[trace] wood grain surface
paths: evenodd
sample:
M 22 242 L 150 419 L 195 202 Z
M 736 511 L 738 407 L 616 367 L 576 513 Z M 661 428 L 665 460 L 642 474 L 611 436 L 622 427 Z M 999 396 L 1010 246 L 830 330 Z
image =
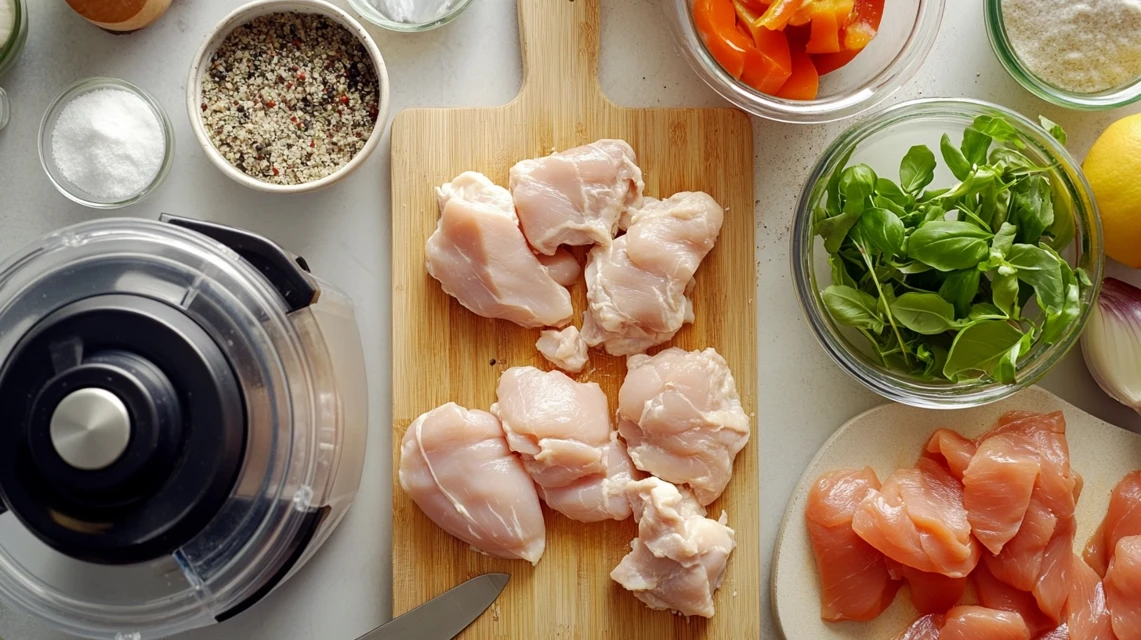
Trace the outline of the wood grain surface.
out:
M 744 113 L 729 109 L 637 109 L 617 107 L 603 96 L 598 85 L 599 0 L 520 0 L 519 15 L 525 80 L 520 95 L 508 105 L 494 108 L 412 109 L 398 114 L 392 127 L 393 321 L 394 614 L 399 615 L 475 575 L 494 571 L 511 573 L 513 578 L 495 605 L 460 636 L 465 639 L 582 640 L 756 639 L 760 637 L 758 460 L 755 415 L 756 368 L 752 126 Z M 725 356 L 734 373 L 746 412 L 754 417 L 754 437 L 738 458 L 728 491 L 709 510 L 715 516 L 725 509 L 738 541 L 711 620 L 685 618 L 647 608 L 608 578 L 637 533 L 634 521 L 581 524 L 546 509 L 547 552 L 538 566 L 481 556 L 435 526 L 400 489 L 396 478 L 401 438 L 412 419 L 447 401 L 485 410 L 494 402 L 498 375 L 509 366 L 524 365 L 551 368 L 534 347 L 539 331 L 475 316 L 446 294 L 425 270 L 424 246 L 439 217 L 433 189 L 465 170 L 478 170 L 505 187 L 513 163 L 601 139 L 622 138 L 632 144 L 644 173 L 647 195 L 666 197 L 682 190 L 705 190 L 728 209 L 719 242 L 700 268 L 693 297 L 696 319 L 667 344 L 693 350 L 712 346 Z M 625 373 L 625 361 L 592 349 L 591 361 L 578 380 L 599 382 L 616 410 L 617 392 Z M 585 303 L 585 284 L 572 287 L 578 326 Z

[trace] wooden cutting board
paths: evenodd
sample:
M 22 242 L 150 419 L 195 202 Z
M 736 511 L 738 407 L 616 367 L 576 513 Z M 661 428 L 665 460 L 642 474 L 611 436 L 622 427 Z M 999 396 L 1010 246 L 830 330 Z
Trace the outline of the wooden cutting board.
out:
M 1013 410 L 1048 412 L 1061 410 L 1065 415 L 1072 466 L 1085 480 L 1076 513 L 1078 529 L 1073 550 L 1079 554 L 1107 512 L 1111 491 L 1124 476 L 1141 466 L 1141 435 L 1116 427 L 1085 412 L 1040 387 L 1032 387 L 1000 402 L 977 408 L 949 411 L 932 411 L 896 404 L 883 405 L 857 416 L 837 430 L 808 465 L 787 508 L 773 557 L 772 604 L 778 625 L 787 640 L 885 640 L 903 631 L 919 615 L 912 605 L 906 586 L 902 588 L 890 608 L 870 622 L 825 623 L 820 619 L 819 580 L 804 518 L 808 494 L 819 475 L 833 469 L 872 466 L 881 480 L 900 467 L 912 466 L 931 434 L 938 428 L 952 428 L 973 439 L 992 428 L 1001 414 Z M 973 603 L 973 593 L 968 591 L 964 601 Z
M 759 488 L 756 434 L 737 460 L 729 490 L 709 512 L 726 511 L 738 541 L 711 621 L 649 610 L 608 578 L 637 533 L 634 522 L 581 524 L 547 510 L 547 552 L 538 566 L 483 557 L 437 528 L 400 489 L 396 477 L 401 437 L 416 416 L 448 401 L 486 410 L 494 401 L 498 375 L 509 366 L 524 365 L 552 368 L 535 349 L 538 331 L 475 316 L 446 294 L 425 271 L 424 246 L 439 217 L 433 189 L 465 170 L 478 170 L 505 187 L 513 163 L 605 138 L 621 138 L 632 144 L 644 173 L 647 195 L 665 197 L 684 190 L 705 190 L 728 210 L 719 241 L 698 272 L 693 296 L 696 319 L 670 343 L 689 350 L 714 346 L 730 363 L 747 413 L 755 416 L 756 375 L 753 150 L 751 123 L 743 113 L 729 109 L 632 109 L 615 106 L 602 95 L 598 82 L 599 0 L 520 0 L 519 17 L 525 77 L 520 95 L 508 105 L 494 108 L 412 109 L 401 112 L 392 123 L 393 325 L 394 613 L 398 615 L 478 574 L 503 571 L 514 576 L 496 604 L 460 636 L 466 639 L 586 640 L 759 639 Z M 580 380 L 598 382 L 617 407 L 617 392 L 625 373 L 625 361 L 594 350 Z M 581 281 L 572 289 L 579 326 L 586 288 Z

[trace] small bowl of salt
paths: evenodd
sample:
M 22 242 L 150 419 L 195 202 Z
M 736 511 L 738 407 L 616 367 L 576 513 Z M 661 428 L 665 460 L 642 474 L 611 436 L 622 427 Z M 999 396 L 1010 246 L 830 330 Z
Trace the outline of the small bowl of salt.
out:
M 98 77 L 81 80 L 64 90 L 49 106 L 42 120 L 39 133 L 39 153 L 42 165 L 50 180 L 63 195 L 84 206 L 101 209 L 114 209 L 136 203 L 146 198 L 165 180 L 173 161 L 174 141 L 172 126 L 164 110 L 151 95 L 132 84 L 120 79 Z

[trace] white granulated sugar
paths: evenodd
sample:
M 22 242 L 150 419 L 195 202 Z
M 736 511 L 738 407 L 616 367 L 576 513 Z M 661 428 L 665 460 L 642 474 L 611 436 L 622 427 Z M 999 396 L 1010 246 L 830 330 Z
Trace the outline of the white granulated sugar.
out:
M 96 198 L 122 200 L 137 194 L 154 180 L 160 170 L 165 152 L 165 140 L 160 122 L 147 103 L 134 93 L 117 89 L 100 89 L 80 95 L 65 106 L 57 119 L 52 134 L 52 152 L 54 164 L 71 184 Z
M 1076 93 L 1091 94 L 1113 89 L 1141 77 L 1141 0 L 1002 0 L 1002 10 L 1006 31 L 1016 53 L 1026 67 L 1044 81 L 1061 89 Z

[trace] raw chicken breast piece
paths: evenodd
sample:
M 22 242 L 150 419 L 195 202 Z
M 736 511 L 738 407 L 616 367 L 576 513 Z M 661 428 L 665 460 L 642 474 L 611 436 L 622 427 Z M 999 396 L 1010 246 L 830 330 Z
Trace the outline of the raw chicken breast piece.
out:
M 444 291 L 474 313 L 484 317 L 509 320 L 526 328 L 567 325 L 573 314 L 570 295 L 566 288 L 558 284 L 530 250 L 519 228 L 509 193 L 479 173 L 466 172 L 436 190 L 441 213 L 437 228 L 429 238 L 426 248 L 426 264 L 429 274 L 440 282 Z
M 820 477 L 809 493 L 805 516 L 820 581 L 821 618 L 829 622 L 872 620 L 890 606 L 901 583 L 890 576 L 884 556 L 857 536 L 851 528 L 852 517 L 861 500 L 881 486 L 871 467 L 860 470 L 843 469 L 830 472 Z
M 1105 519 L 1087 545 L 1084 554 L 1085 561 L 1100 575 L 1104 577 L 1112 554 L 1118 543 L 1123 537 L 1141 535 L 1141 471 L 1134 471 L 1123 478 L 1115 487 L 1111 495 L 1110 504 Z
M 1029 628 L 1032 636 L 1054 629 L 1059 625 L 1039 609 L 1038 603 L 1030 592 L 1017 589 L 1000 581 L 991 574 L 984 562 L 971 575 L 978 601 L 985 607 L 1018 613 Z
M 1072 638 L 1069 629 L 1068 625 L 1064 624 L 1052 630 L 1047 631 L 1035 636 L 1034 640 L 1076 640 L 1076 638 Z
M 1001 553 L 996 556 L 985 553 L 983 560 L 993 575 L 1002 582 L 1024 591 L 1030 591 L 1035 587 L 1042 572 L 1042 566 L 1046 549 L 1059 525 L 1058 518 L 1032 498 L 1018 533 L 1004 547 Z
M 1030 441 L 1015 434 L 1002 434 L 983 439 L 963 475 L 964 496 L 963 501 L 974 536 L 993 554 L 999 554 L 1005 544 L 1017 534 L 1027 511 L 1040 469 L 1040 457 Z
M 724 218 L 724 211 L 710 195 L 700 192 L 683 192 L 661 201 L 648 199 L 644 207 L 631 211 L 631 224 L 626 234 L 608 245 L 596 246 L 589 254 L 586 271 L 588 309 L 584 313 L 583 335 L 590 346 L 602 346 L 612 355 L 636 354 L 672 338 L 684 324 L 693 320 L 692 303 L 688 296 L 692 289 L 696 271 L 717 240 Z
M 535 487 L 520 461 L 509 449 L 499 421 L 492 414 L 447 403 L 420 416 L 408 427 L 402 442 L 398 478 L 402 488 L 429 518 L 448 533 L 471 545 L 474 550 L 499 558 L 522 559 L 537 564 L 545 549 L 545 524 Z
M 563 249 L 558 249 L 553 256 L 540 255 L 536 256 L 539 261 L 547 270 L 553 280 L 565 287 L 570 287 L 578 280 L 582 273 L 582 267 L 571 253 Z
M 608 245 L 614 237 L 621 214 L 626 208 L 641 206 L 644 185 L 633 149 L 625 141 L 605 139 L 540 158 L 520 161 L 510 169 L 510 190 L 528 243 L 540 253 L 552 256 L 560 245 Z
M 887 560 L 889 573 L 895 579 L 902 579 L 907 585 L 910 598 L 917 611 L 923 614 L 942 613 L 958 604 L 967 589 L 968 578 L 953 578 L 939 574 L 923 572 L 891 560 Z
M 715 613 L 713 594 L 720 588 L 730 555 L 736 546 L 734 531 L 726 526 L 726 514 L 716 521 L 705 517 L 705 510 L 690 496 L 684 495 L 677 487 L 652 476 L 644 480 L 628 483 L 627 490 L 639 527 L 639 535 L 631 543 L 631 550 L 609 576 L 653 609 L 670 610 L 685 616 L 696 615 L 710 619 Z
M 535 346 L 547 360 L 564 370 L 574 373 L 580 373 L 588 362 L 588 348 L 578 329 L 572 325 L 560 330 L 543 330 Z
M 1065 640 L 1117 640 L 1112 628 L 1112 619 L 1109 611 L 1104 587 L 1100 578 L 1083 560 L 1075 555 L 1073 558 L 1067 604 L 1067 629 L 1068 635 L 1064 636 Z
M 1117 543 L 1104 580 L 1104 586 L 1108 607 L 1112 617 L 1112 627 L 1119 640 L 1141 640 L 1141 536 L 1128 536 L 1120 539 Z
M 710 504 L 723 492 L 731 477 L 734 459 L 750 438 L 750 422 L 741 405 L 734 378 L 725 361 L 713 348 L 689 352 L 674 347 L 652 356 L 636 355 L 627 359 L 627 375 L 619 391 L 619 431 L 628 444 L 630 457 L 637 468 L 674 484 L 688 485 L 702 505 Z
M 926 445 L 924 454 L 944 464 L 955 478 L 961 481 L 967 468 L 977 449 L 977 444 L 954 431 L 946 429 L 939 429 L 931 437 Z
M 609 518 L 621 520 L 631 516 L 629 504 L 622 504 L 625 485 L 631 478 L 630 465 L 624 458 L 625 450 L 617 446 L 606 396 L 597 383 L 579 383 L 558 371 L 545 372 L 533 367 L 511 367 L 501 375 L 497 389 L 497 400 L 490 411 L 501 420 L 509 448 L 522 457 L 524 467 L 541 490 L 549 506 L 572 518 L 587 521 Z
M 1018 613 L 975 606 L 961 606 L 948 611 L 938 640 L 1030 640 L 1032 634 Z
M 915 468 L 899 469 L 885 480 L 881 489 L 871 494 L 861 504 L 853 517 L 853 528 L 859 536 L 888 557 L 904 565 L 929 573 L 937 573 L 953 578 L 967 577 L 979 562 L 980 546 L 972 535 L 963 504 L 963 487 L 945 467 L 928 458 L 921 458 Z
M 929 614 L 923 616 L 918 619 L 908 628 L 895 637 L 894 640 L 938 640 L 941 627 L 943 626 L 945 620 L 945 616 L 941 614 Z

